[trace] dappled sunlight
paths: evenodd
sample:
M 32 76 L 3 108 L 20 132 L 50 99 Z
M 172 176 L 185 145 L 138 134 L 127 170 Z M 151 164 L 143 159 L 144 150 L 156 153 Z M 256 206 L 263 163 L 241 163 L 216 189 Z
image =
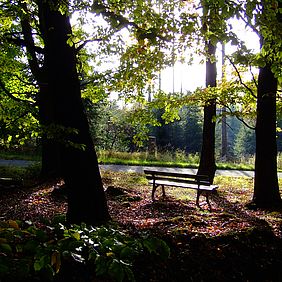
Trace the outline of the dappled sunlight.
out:
M 151 188 L 142 174 L 134 173 L 110 172 L 106 171 L 102 174 L 111 216 L 114 221 L 130 229 L 155 230 L 164 234 L 171 234 L 191 237 L 199 233 L 209 237 L 218 236 L 232 232 L 242 232 L 253 227 L 264 227 L 269 225 L 277 236 L 281 236 L 282 216 L 280 211 L 267 212 L 260 210 L 249 210 L 244 206 L 251 200 L 253 179 L 241 177 L 216 177 L 215 181 L 219 186 L 218 192 L 211 196 L 211 202 L 212 210 L 210 211 L 204 197 L 200 197 L 200 209 L 195 205 L 196 191 L 188 189 L 166 187 L 166 197 L 162 198 L 161 189 L 157 189 L 155 203 L 151 199 Z M 14 219 L 18 218 L 26 220 L 38 221 L 50 218 L 56 214 L 64 214 L 67 208 L 66 197 L 60 191 L 61 182 L 55 182 L 28 189 L 15 189 L 9 192 L 4 191 L 0 200 L 1 219 Z
M 282 222 L 282 215 L 281 211 L 248 210 L 245 204 L 251 199 L 253 180 L 249 178 L 216 177 L 216 181 L 219 186 L 218 192 L 211 195 L 210 199 L 212 210 L 210 211 L 203 196 L 200 200 L 200 208 L 195 205 L 196 194 L 193 190 L 170 187 L 166 189 L 166 197 L 162 197 L 159 190 L 155 202 L 151 200 L 151 188 L 143 174 L 104 171 L 102 176 L 110 213 L 113 221 L 122 231 L 137 237 L 150 234 L 165 239 L 171 249 L 171 258 L 166 262 L 160 263 L 165 275 L 172 271 L 177 271 L 186 277 L 191 277 L 191 268 L 187 269 L 187 264 L 192 265 L 193 277 L 197 277 L 198 273 L 205 275 L 202 271 L 203 267 L 211 274 L 215 273 L 215 267 L 219 277 L 229 277 L 230 269 L 242 273 L 249 273 L 249 268 L 253 269 L 253 262 L 270 270 L 268 261 L 280 264 L 282 260 L 281 254 Z M 66 213 L 67 205 L 62 182 L 56 181 L 35 187 L 9 190 L 7 189 L 1 193 L 0 204 L 1 220 L 15 219 L 26 220 L 41 228 L 46 228 L 46 222 L 56 215 Z M 146 269 L 146 276 L 159 277 L 160 273 L 153 268 L 147 257 L 138 261 L 137 272 Z M 256 256 L 256 262 L 251 260 Z M 166 281 L 156 279 L 151 281 Z

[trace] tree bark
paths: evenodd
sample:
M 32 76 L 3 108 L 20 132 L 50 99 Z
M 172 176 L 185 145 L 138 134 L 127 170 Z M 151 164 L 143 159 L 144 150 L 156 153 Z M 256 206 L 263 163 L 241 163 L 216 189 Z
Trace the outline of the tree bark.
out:
M 41 25 L 44 30 L 45 60 L 48 82 L 48 93 L 50 101 L 54 101 L 53 109 L 54 113 L 55 131 L 57 131 L 57 142 L 59 142 L 59 148 L 60 168 L 66 185 L 68 190 L 68 203 L 67 220 L 71 223 L 84 223 L 96 225 L 109 220 L 109 215 L 105 195 L 99 170 L 97 158 L 92 139 L 89 130 L 87 118 L 82 103 L 79 80 L 76 68 L 76 54 L 74 46 L 70 46 L 67 41 L 72 33 L 69 17 L 60 13 L 55 7 L 57 1 L 38 1 Z
M 30 24 L 30 20 L 26 3 L 20 2 L 21 6 L 26 12 L 26 14 L 23 14 L 21 18 L 21 24 L 24 41 L 25 46 L 28 54 L 27 58 L 31 72 L 33 75 L 39 86 L 39 97 L 38 101 L 39 109 L 39 122 L 43 132 L 41 139 L 42 162 L 41 175 L 44 178 L 51 178 L 60 176 L 60 170 L 58 152 L 58 147 L 57 143 L 55 139 L 48 137 L 51 135 L 46 132 L 47 128 L 54 123 L 54 111 L 53 107 L 54 101 L 51 101 L 51 97 L 48 93 L 48 87 L 46 70 L 44 66 L 40 67 L 37 57 L 36 49 L 35 44 L 32 33 L 32 28 Z M 40 31 L 44 34 L 44 29 Z M 44 54 L 44 49 L 42 49 L 42 53 Z
M 221 130 L 221 158 L 224 162 L 225 161 L 228 159 L 228 145 L 227 126 L 227 120 L 226 113 L 227 111 L 225 106 L 222 107 Z M 225 70 L 225 44 L 226 43 L 222 42 L 222 53 L 221 51 L 222 59 L 221 65 L 222 69 L 221 75 L 222 83 L 225 79 L 225 75 L 226 77 Z
M 49 95 L 47 79 L 39 81 L 39 119 L 40 125 L 42 129 L 41 144 L 42 158 L 41 162 L 42 166 L 41 171 L 41 176 L 45 179 L 60 177 L 62 175 L 60 162 L 59 149 L 59 144 L 55 137 L 49 132 L 50 128 L 55 122 L 54 104 L 55 102 L 52 98 L 53 95 Z
M 255 178 L 253 200 L 254 204 L 258 207 L 265 208 L 273 207 L 281 204 L 281 200 L 279 192 L 277 169 L 277 157 L 276 134 L 276 103 L 277 81 L 273 74 L 269 65 L 265 65 L 267 66 L 260 68 L 258 80 L 257 105 L 256 139 L 256 149 L 255 172 Z
M 204 107 L 204 120 L 203 125 L 202 144 L 200 162 L 197 174 L 200 175 L 207 175 L 212 184 L 214 177 L 216 169 L 215 158 L 215 121 L 214 119 L 216 115 L 216 103 L 215 99 L 209 99 Z M 216 46 L 214 46 L 209 40 L 206 44 L 208 51 L 209 56 L 206 61 L 206 87 L 216 87 L 216 78 L 217 74 L 216 67 L 216 63 L 213 59 L 215 55 L 216 50 Z

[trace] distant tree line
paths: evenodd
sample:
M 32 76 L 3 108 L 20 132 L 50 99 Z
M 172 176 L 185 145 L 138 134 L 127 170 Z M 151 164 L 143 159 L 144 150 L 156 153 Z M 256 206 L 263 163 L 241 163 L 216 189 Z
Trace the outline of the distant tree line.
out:
M 119 107 L 115 101 L 107 102 L 104 101 L 94 104 L 87 100 L 84 101 L 87 111 L 92 135 L 98 150 L 134 151 L 139 150 L 147 150 L 147 145 L 146 141 L 141 147 L 136 146 L 133 139 L 138 129 L 131 123 L 133 113 L 129 108 Z M 159 110 L 155 111 L 155 116 L 161 126 L 149 126 L 149 135 L 156 137 L 156 143 L 158 151 L 173 151 L 177 149 L 183 150 L 188 154 L 200 153 L 202 141 L 202 133 L 203 113 L 201 107 L 191 106 L 185 106 L 178 111 L 180 119 L 166 124 L 162 118 L 163 110 Z M 255 154 L 255 132 L 246 126 L 234 116 L 228 116 L 227 122 L 228 160 L 235 160 L 244 157 L 250 156 Z M 216 154 L 218 158 L 221 154 L 221 120 L 218 118 L 216 129 Z M 282 152 L 282 135 L 278 130 L 277 139 L 278 151 Z M 282 126 L 282 120 L 277 121 L 278 126 Z

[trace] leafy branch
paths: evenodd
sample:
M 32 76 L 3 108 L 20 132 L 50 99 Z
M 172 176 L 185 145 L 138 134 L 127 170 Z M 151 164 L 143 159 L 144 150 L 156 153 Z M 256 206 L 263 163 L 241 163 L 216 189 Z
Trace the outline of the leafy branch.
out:
M 252 130 L 255 130 L 255 126 L 252 126 L 245 121 L 244 118 L 241 117 L 241 114 L 238 114 L 238 112 L 233 111 L 231 107 L 227 105 L 223 105 L 229 110 L 229 112 L 232 114 L 241 122 L 248 128 Z
M 30 105 L 34 106 L 37 104 L 33 102 L 32 102 L 28 100 L 22 99 L 18 97 L 14 96 L 14 94 L 24 94 L 22 93 L 11 93 L 6 87 L 4 83 L 0 80 L 0 86 L 4 92 L 7 96 L 15 101 L 20 102 L 28 103 Z M 30 92 L 28 93 L 23 93 L 26 94 L 30 94 Z
M 159 34 L 155 28 L 144 29 L 134 22 L 129 20 L 125 17 L 110 10 L 110 8 L 105 5 L 100 3 L 96 0 L 97 1 L 93 1 L 92 9 L 96 14 L 100 14 L 106 18 L 110 20 L 111 24 L 115 29 L 116 31 L 120 31 L 121 29 L 126 28 L 130 26 L 136 28 L 137 32 L 138 39 L 146 39 L 152 40 L 156 38 L 158 38 L 161 40 L 166 41 L 170 41 L 165 37 Z

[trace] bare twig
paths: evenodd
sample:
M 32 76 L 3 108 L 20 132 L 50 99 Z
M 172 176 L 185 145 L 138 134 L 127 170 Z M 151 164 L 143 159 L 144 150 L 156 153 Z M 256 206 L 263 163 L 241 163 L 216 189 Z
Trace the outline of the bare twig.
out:
M 96 39 L 90 39 L 86 40 L 77 47 L 76 46 L 76 51 L 77 53 L 86 46 L 86 44 L 93 42 L 99 42 L 105 40 L 102 38 L 98 38 Z
M 252 70 L 252 66 L 250 64 L 249 69 L 252 76 L 253 81 L 256 87 L 257 88 L 258 88 L 258 84 L 256 79 Z

